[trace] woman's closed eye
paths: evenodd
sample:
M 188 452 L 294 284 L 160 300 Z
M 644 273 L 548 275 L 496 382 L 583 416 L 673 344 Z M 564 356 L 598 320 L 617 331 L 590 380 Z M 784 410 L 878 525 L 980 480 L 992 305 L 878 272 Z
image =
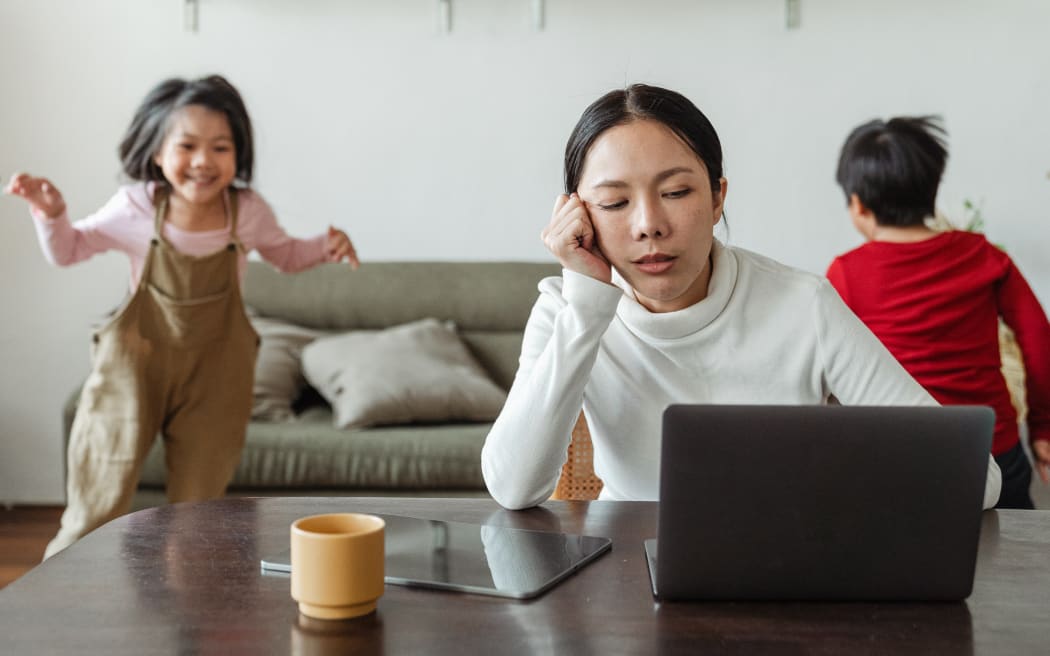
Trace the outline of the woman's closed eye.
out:
M 604 211 L 616 211 L 626 208 L 629 203 L 628 199 L 619 199 L 621 200 L 598 201 L 592 204 Z M 661 192 L 661 197 L 671 200 L 684 198 L 693 192 L 693 188 L 689 187 L 685 187 Z
M 618 200 L 620 201 L 597 202 L 593 203 L 600 209 L 606 211 L 613 211 L 621 209 L 627 206 L 628 202 L 627 200 Z

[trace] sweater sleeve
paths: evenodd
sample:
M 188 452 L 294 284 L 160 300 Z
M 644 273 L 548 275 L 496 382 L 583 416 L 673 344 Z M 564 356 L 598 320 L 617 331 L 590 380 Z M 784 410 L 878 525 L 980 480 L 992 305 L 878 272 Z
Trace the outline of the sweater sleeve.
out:
M 580 412 L 585 388 L 597 355 L 601 338 L 613 319 L 622 291 L 618 288 L 565 269 L 561 286 L 557 277 L 541 281 L 539 297 L 526 326 L 518 369 L 506 403 L 486 439 L 481 456 L 483 476 L 492 498 L 508 509 L 519 509 L 534 506 L 546 500 L 553 491 L 566 456 L 572 427 Z
M 1025 279 L 1013 262 L 1009 261 L 1006 271 L 996 290 L 999 311 L 1005 322 L 1014 332 L 1021 352 L 1025 370 L 1026 401 L 1028 408 L 1027 420 L 1030 440 L 1050 440 L 1050 324 L 1042 307 Z
M 242 217 L 249 228 L 246 234 L 242 235 L 242 240 L 248 248 L 257 250 L 263 259 L 281 271 L 288 273 L 306 270 L 325 261 L 326 234 L 322 234 L 306 239 L 293 238 L 280 226 L 274 213 L 267 202 L 257 193 L 249 192 L 242 195 L 243 202 Z
M 821 283 L 817 293 L 817 328 L 825 380 L 829 392 L 846 405 L 871 405 L 904 406 L 937 405 L 936 400 L 908 374 L 884 346 L 846 306 L 827 281 Z M 1001 471 L 989 453 L 983 508 L 992 508 L 998 501 L 1001 489 Z
M 31 209 L 38 240 L 45 258 L 54 265 L 69 266 L 110 250 L 120 250 L 128 252 L 133 249 L 128 245 L 135 242 L 133 221 L 135 217 L 135 211 L 125 189 L 121 189 L 101 208 L 92 215 L 71 223 L 67 213 L 51 219 Z

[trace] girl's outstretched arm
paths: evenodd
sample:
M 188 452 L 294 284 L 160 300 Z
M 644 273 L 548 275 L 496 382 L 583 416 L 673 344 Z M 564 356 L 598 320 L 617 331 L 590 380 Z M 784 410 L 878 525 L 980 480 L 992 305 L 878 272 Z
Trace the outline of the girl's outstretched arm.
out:
M 47 178 L 35 177 L 25 173 L 16 173 L 4 188 L 4 193 L 24 198 L 36 212 L 52 219 L 56 218 L 64 213 L 66 209 L 66 204 L 60 192 Z

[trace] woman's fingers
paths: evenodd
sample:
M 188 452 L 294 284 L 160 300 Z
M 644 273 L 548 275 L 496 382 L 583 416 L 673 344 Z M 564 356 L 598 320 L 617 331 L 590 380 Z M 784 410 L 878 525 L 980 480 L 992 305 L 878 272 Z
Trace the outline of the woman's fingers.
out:
M 557 258 L 565 268 L 606 282 L 610 281 L 611 273 L 608 263 L 597 248 L 597 235 L 585 204 L 575 193 L 570 196 L 561 195 L 556 200 L 550 221 L 541 233 L 541 237 L 545 245 Z
M 558 224 L 562 210 L 569 200 L 569 196 L 564 193 L 556 197 L 554 208 L 552 209 L 551 218 L 541 231 L 541 240 L 546 243 L 548 235 L 551 233 L 555 225 Z
M 554 235 L 572 231 L 590 231 L 590 221 L 585 208 L 579 199 L 574 196 L 565 198 L 564 202 L 558 203 L 546 230 L 548 235 Z
M 557 254 L 566 247 L 573 248 L 577 237 L 582 232 L 586 232 L 585 215 L 578 201 L 574 199 L 569 199 L 564 202 L 559 203 L 545 231 L 544 240 L 549 249 Z

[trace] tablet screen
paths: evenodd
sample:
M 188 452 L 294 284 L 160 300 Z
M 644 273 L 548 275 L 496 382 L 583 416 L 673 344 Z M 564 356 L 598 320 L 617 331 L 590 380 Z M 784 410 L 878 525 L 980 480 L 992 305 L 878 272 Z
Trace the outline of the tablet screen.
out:
M 537 596 L 611 548 L 609 538 L 539 531 L 383 514 L 376 514 L 385 520 L 385 581 L 390 584 L 434 588 L 523 599 Z M 288 549 L 261 560 L 263 573 L 291 573 L 290 553 Z

